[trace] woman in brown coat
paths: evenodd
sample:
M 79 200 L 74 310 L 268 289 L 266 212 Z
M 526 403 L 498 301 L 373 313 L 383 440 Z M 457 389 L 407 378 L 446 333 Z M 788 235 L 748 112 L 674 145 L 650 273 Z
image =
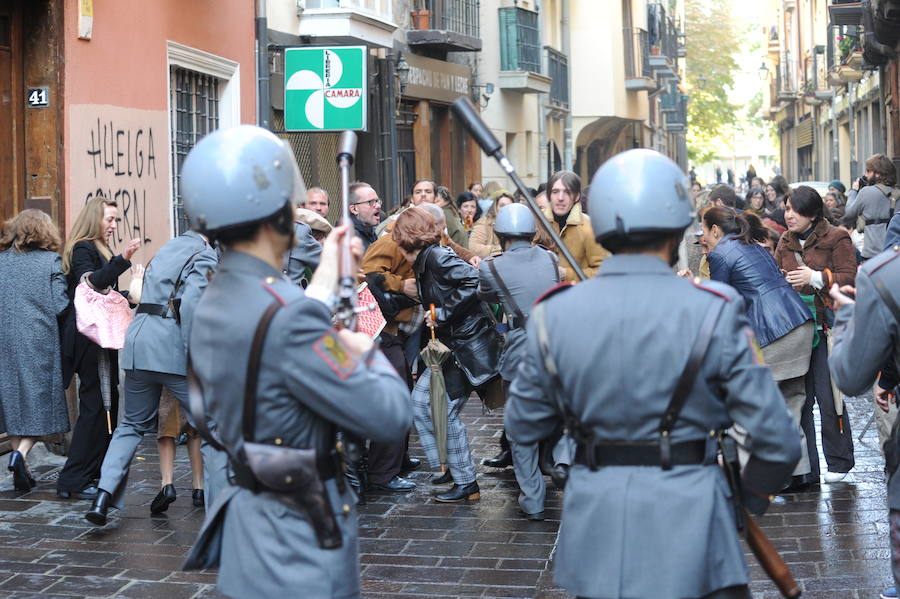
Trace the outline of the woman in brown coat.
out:
M 854 466 L 854 450 L 849 419 L 845 416 L 838 422 L 827 359 L 827 344 L 824 332 L 830 325 L 824 300 L 833 282 L 840 286 L 853 284 L 856 272 L 855 254 L 849 235 L 842 229 L 831 226 L 824 217 L 824 204 L 817 191 L 807 186 L 800 186 L 791 192 L 785 203 L 785 218 L 788 229 L 781 238 L 775 253 L 776 262 L 785 274 L 787 280 L 807 301 L 811 299 L 815 306 L 817 335 L 806 380 L 807 399 L 802 412 L 801 425 L 806 436 L 814 483 L 818 481 L 819 468 L 812 411 L 814 402 L 818 403 L 821 419 L 821 430 L 823 449 L 828 468 L 824 482 L 840 482 Z

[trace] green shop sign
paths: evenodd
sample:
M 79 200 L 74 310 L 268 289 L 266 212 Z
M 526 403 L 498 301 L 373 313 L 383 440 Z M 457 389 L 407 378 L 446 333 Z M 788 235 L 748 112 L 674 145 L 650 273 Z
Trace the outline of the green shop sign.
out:
M 285 90 L 284 109 L 286 130 L 300 131 L 365 130 L 366 126 L 367 107 L 366 68 L 367 51 L 365 46 L 326 46 L 285 48 Z

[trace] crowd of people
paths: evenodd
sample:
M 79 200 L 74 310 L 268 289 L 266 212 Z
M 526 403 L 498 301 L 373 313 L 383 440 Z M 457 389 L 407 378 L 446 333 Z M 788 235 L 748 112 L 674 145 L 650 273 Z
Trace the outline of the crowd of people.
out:
M 721 354 L 731 342 L 742 347 L 717 376 L 726 376 L 727 406 L 717 405 L 712 388 L 699 392 L 717 423 L 726 422 L 750 481 L 768 494 L 807 492 L 844 480 L 854 466 L 853 436 L 840 389 L 863 390 L 859 379 L 842 388 L 828 366 L 838 340 L 835 312 L 847 299 L 860 267 L 900 241 L 893 164 L 882 155 L 872 156 L 850 190 L 833 180 L 826 196 L 777 176 L 767 183 L 748 171 L 746 194 L 726 182 L 705 190 L 697 181 L 670 198 L 652 199 L 637 185 L 634 205 L 614 214 L 610 190 L 626 174 L 604 167 L 588 191 L 574 172 L 559 171 L 531 193 L 551 230 L 546 230 L 517 192 L 475 182 L 457 194 L 430 179 L 418 180 L 391 214 L 373 185 L 359 180 L 349 185 L 349 227 L 334 222 L 334 203 L 323 188 L 299 189 L 283 169 L 283 145 L 249 127 L 247 143 L 275 154 L 272 191 L 233 190 L 228 177 L 193 185 L 189 167 L 184 178 L 195 228 L 167 242 L 146 266 L 131 262 L 142 241 L 134 238 L 117 253 L 110 244 L 118 222 L 118 205 L 106 197 L 91 198 L 79 213 L 64 243 L 49 215 L 25 209 L 0 230 L 0 339 L 0 428 L 11 436 L 9 467 L 17 491 L 35 487 L 27 454 L 39 438 L 70 430 L 65 391 L 77 374 L 79 407 L 67 459 L 56 486 L 59 497 L 92 500 L 85 519 L 101 527 L 124 503 L 129 467 L 144 434 L 156 433 L 160 459 L 160 489 L 149 510 L 162 513 L 178 497 L 172 480 L 176 438 L 188 439 L 193 506 L 226 510 L 231 520 L 221 552 L 220 585 L 238 597 L 297 583 L 296 573 L 254 583 L 242 575 L 247 563 L 293 547 L 275 548 L 258 527 L 276 527 L 278 510 L 262 496 L 278 487 L 264 476 L 265 458 L 251 459 L 258 445 L 318 448 L 317 466 L 334 512 L 347 514 L 370 493 L 406 493 L 417 487 L 407 474 L 423 466 L 408 454 L 413 425 L 432 477 L 436 502 L 475 501 L 481 494 L 462 411 L 470 397 L 495 410 L 511 398 L 497 456 L 481 456 L 485 467 L 515 469 L 522 518 L 544 519 L 545 475 L 566 492 L 566 510 L 593 510 L 597 460 L 623 466 L 706 464 L 708 442 L 677 437 L 672 456 L 629 457 L 611 440 L 642 448 L 646 430 L 628 428 L 629 418 L 599 417 L 580 398 L 615 398 L 627 388 L 622 377 L 580 373 L 586 355 L 611 368 L 616 356 L 598 357 L 594 343 L 621 343 L 624 356 L 644 343 L 647 360 L 667 356 L 659 329 L 621 340 L 612 329 L 587 342 L 573 332 L 571 347 L 552 346 L 573 327 L 602 313 L 640 328 L 651 308 L 638 292 L 655 280 L 682 319 L 664 335 L 669 345 L 700 326 L 698 304 L 720 295 L 729 305 L 713 343 Z M 374 333 L 383 360 L 371 358 L 374 340 L 333 328 L 328 308 L 337 280 L 336 252 L 344 235 L 355 236 L 356 283 L 372 293 L 385 325 Z M 121 347 L 105 347 L 85 334 L 74 302 L 81 288 L 101 295 L 119 293 L 119 278 L 131 269 L 131 286 L 121 292 L 133 310 Z M 564 522 L 558 579 L 580 596 L 591 596 L 619 574 L 576 571 L 577 553 L 596 547 L 598 520 L 578 531 Z M 296 546 L 348 542 L 342 557 L 356 564 L 354 527 L 340 517 L 334 526 L 318 525 Z M 707 583 L 712 595 L 684 585 L 685 596 L 745 597 L 746 584 L 737 565 Z M 888 373 L 875 388 L 880 439 L 887 442 L 897 410 L 886 399 L 895 382 Z M 377 391 L 382 411 L 351 408 L 350 382 Z M 263 195 L 252 207 L 206 208 L 218 192 L 221 197 Z M 673 164 L 642 155 L 634 168 L 657 168 L 663 178 L 685 179 Z M 192 160 L 215 172 L 217 144 L 235 143 L 214 137 Z M 631 382 L 634 397 L 657 395 L 665 377 Z M 740 563 L 732 537 L 715 535 L 716 550 Z M 818 405 L 826 470 L 822 473 L 813 413 Z M 285 357 L 287 369 L 258 362 L 262 352 Z M 307 412 L 294 413 L 293 397 L 317 397 Z M 697 293 L 670 273 L 681 255 L 681 277 L 697 281 Z M 333 575 L 331 585 L 353 595 L 353 582 Z M 192 553 L 191 563 L 210 566 L 205 546 Z M 336 437 L 338 467 L 323 460 Z M 259 377 L 259 386 L 238 397 L 232 391 Z M 247 376 L 222 356 L 247 359 Z M 606 489 L 623 488 L 623 480 L 604 474 Z M 550 233 L 563 241 L 577 264 L 570 264 Z M 119 370 L 124 371 L 122 419 L 119 415 Z M 753 405 L 745 397 L 752 386 L 764 396 Z M 767 429 L 763 422 L 783 400 L 783 408 Z M 260 320 L 239 318 L 245 308 L 260 313 Z M 300 502 L 307 517 L 323 505 Z M 767 502 L 748 498 L 748 507 L 763 511 Z M 698 473 L 695 490 L 714 484 Z M 227 416 L 240 410 L 243 403 L 242 425 Z M 306 574 L 322 566 L 312 557 Z M 273 401 L 265 413 L 252 406 Z M 223 526 L 211 516 L 205 526 Z M 289 436 L 284 422 L 296 422 Z

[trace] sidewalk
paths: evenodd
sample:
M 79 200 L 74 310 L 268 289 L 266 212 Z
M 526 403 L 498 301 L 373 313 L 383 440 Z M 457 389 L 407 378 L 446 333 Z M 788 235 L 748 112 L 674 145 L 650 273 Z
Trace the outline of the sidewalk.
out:
M 215 598 L 215 572 L 181 572 L 179 568 L 202 522 L 203 511 L 190 506 L 190 473 L 184 448 L 179 448 L 176 470 L 177 501 L 160 517 L 150 517 L 148 505 L 158 490 L 158 467 L 154 439 L 146 439 L 131 472 L 128 507 L 103 530 L 91 527 L 81 518 L 89 502 L 60 500 L 55 494 L 55 480 L 63 459 L 45 453 L 35 471 L 40 481 L 35 490 L 24 495 L 11 490 L 11 477 L 4 475 L 0 485 L 0 597 L 94 597 Z M 360 508 L 362 584 L 364 598 L 380 599 L 481 597 L 569 599 L 552 584 L 552 557 L 560 511 L 561 494 L 549 487 L 545 522 L 528 522 L 517 515 L 517 492 L 512 470 L 497 471 L 478 466 L 481 501 L 468 504 L 438 504 L 430 500 L 430 472 L 420 471 L 409 475 L 420 487 L 408 495 L 368 495 L 369 504 Z M 791 496 L 758 520 L 804 588 L 804 598 L 870 599 L 891 582 L 887 530 L 886 494 L 876 433 L 871 429 L 861 443 L 856 443 L 857 467 L 844 484 L 823 485 L 820 491 Z M 476 460 L 495 454 L 502 420 L 499 413 L 485 417 L 475 400 L 468 403 L 464 413 Z M 753 597 L 773 599 L 780 596 L 750 555 Z M 847 400 L 856 437 L 871 412 L 871 403 L 862 398 Z M 412 455 L 422 458 L 413 434 Z

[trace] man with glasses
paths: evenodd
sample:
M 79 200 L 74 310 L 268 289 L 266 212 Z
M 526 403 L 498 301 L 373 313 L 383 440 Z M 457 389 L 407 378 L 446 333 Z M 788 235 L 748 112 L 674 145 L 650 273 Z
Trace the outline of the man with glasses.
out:
M 349 208 L 355 231 L 363 242 L 364 252 L 377 238 L 375 229 L 381 219 L 381 202 L 376 191 L 366 182 L 355 182 L 349 185 Z

